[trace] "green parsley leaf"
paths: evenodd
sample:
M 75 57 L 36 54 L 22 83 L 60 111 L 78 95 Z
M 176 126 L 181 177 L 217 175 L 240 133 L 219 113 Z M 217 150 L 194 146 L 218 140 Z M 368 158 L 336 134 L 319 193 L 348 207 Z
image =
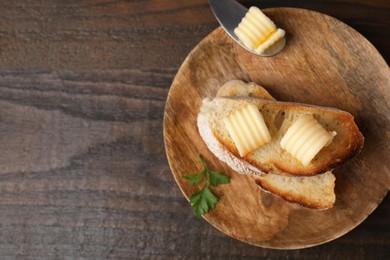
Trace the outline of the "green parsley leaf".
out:
M 210 183 L 214 187 L 218 186 L 218 184 L 225 184 L 229 183 L 229 177 L 223 174 L 225 172 L 210 171 L 204 162 L 201 153 L 198 158 L 202 166 L 202 170 L 200 172 L 190 175 L 183 176 L 183 178 L 187 180 L 189 184 L 193 185 L 197 185 L 203 182 L 203 187 L 200 191 L 191 195 L 190 199 L 190 203 L 195 213 L 195 215 L 199 217 L 206 213 L 211 209 L 214 209 L 216 202 L 217 204 L 218 198 L 212 192 L 209 188 Z
M 201 174 L 199 173 L 198 173 L 191 175 L 183 176 L 183 178 L 187 180 L 189 184 L 193 185 L 197 185 L 199 184 L 201 179 Z
M 196 216 L 199 217 L 206 213 L 211 209 L 214 209 L 216 203 L 217 203 L 218 199 L 210 190 L 207 186 L 204 186 L 200 192 L 192 194 L 190 198 L 190 203 L 193 209 Z
M 228 184 L 229 182 L 229 177 L 225 175 L 224 176 L 224 172 L 220 172 L 208 170 L 210 183 L 213 187 L 215 187 L 219 184 Z

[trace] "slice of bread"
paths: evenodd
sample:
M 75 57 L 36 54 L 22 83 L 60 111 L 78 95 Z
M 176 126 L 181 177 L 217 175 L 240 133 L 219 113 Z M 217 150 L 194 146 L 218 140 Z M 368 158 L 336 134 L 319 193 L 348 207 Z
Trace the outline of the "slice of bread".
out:
M 291 177 L 274 174 L 252 175 L 252 177 L 255 181 L 256 184 L 264 190 L 280 197 L 289 202 L 296 203 L 309 208 L 321 210 L 328 209 L 334 206 L 336 198 L 334 191 L 335 185 L 335 177 L 330 170 L 328 172 L 314 176 L 308 177 Z
M 246 162 L 241 160 L 229 151 L 218 141 L 212 133 L 210 127 L 198 127 L 209 149 L 220 159 L 229 165 L 233 169 L 239 173 L 252 173 L 261 175 L 251 175 L 255 181 L 264 191 L 269 192 L 282 198 L 290 202 L 296 203 L 309 208 L 321 210 L 327 209 L 333 207 L 336 198 L 334 193 L 335 181 L 335 177 L 330 171 L 310 177 L 292 177 L 279 175 L 270 173 L 264 174 L 256 168 Z M 217 94 L 218 97 L 250 97 L 262 99 L 275 100 L 264 88 L 254 83 L 248 83 L 238 80 L 233 80 L 224 84 L 219 90 Z M 206 118 L 198 117 L 198 126 L 208 122 L 199 122 Z
M 266 89 L 257 84 L 253 82 L 247 83 L 241 80 L 231 80 L 222 85 L 218 91 L 216 96 L 219 97 L 246 97 L 263 99 L 272 100 L 276 100 Z
M 268 100 L 256 98 L 237 97 L 217 97 L 212 100 L 208 99 L 204 100 L 198 115 L 198 127 L 203 139 L 210 139 L 213 135 L 221 145 L 243 165 L 241 173 L 250 173 L 254 174 L 271 173 L 283 175 L 306 176 L 311 176 L 329 171 L 357 154 L 362 148 L 364 141 L 363 137 L 355 123 L 352 115 L 346 112 L 337 109 Z M 314 158 L 307 167 L 302 164 L 289 153 L 284 150 L 280 147 L 280 141 L 288 129 L 296 120 L 300 115 L 310 114 L 328 131 L 335 131 L 337 134 L 329 145 L 323 148 Z M 268 143 L 243 157 L 240 156 L 238 151 L 222 120 L 231 113 L 250 103 L 254 105 L 261 111 L 273 139 Z M 233 165 L 239 162 L 232 162 Z
M 269 192 L 282 198 L 290 202 L 296 203 L 305 207 L 321 210 L 331 208 L 335 202 L 335 196 L 334 192 L 335 182 L 335 176 L 330 172 L 309 177 L 296 177 L 284 176 L 270 173 L 264 174 L 255 167 L 235 156 L 218 141 L 212 133 L 210 127 L 204 126 L 208 121 L 203 121 L 206 117 L 198 117 L 198 123 L 199 131 L 209 150 L 218 158 L 225 163 L 231 168 L 237 172 L 243 174 L 250 174 L 255 181 L 264 191 Z M 309 192 L 316 191 L 312 194 Z
M 336 199 L 334 191 L 335 183 L 335 177 L 330 171 L 323 174 L 319 174 L 311 177 L 293 177 L 277 175 L 273 173 L 257 175 L 251 175 L 257 185 L 263 190 L 278 196 L 287 201 L 298 204 L 309 208 L 321 210 L 328 209 L 334 206 Z M 246 83 L 240 80 L 232 80 L 227 82 L 218 90 L 217 97 L 250 97 L 262 99 L 275 100 L 263 87 L 254 83 Z M 252 169 L 256 174 L 258 170 L 250 165 L 242 161 L 231 153 L 208 131 L 201 136 L 207 136 L 204 140 L 211 151 L 219 158 L 226 163 L 233 169 L 239 173 L 250 171 Z M 202 128 L 204 131 L 208 128 Z

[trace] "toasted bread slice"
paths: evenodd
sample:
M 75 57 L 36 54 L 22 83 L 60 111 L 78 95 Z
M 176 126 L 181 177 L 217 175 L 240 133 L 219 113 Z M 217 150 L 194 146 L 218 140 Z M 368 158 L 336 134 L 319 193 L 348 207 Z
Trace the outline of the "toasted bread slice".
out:
M 220 144 L 224 147 L 240 161 L 246 163 L 242 173 L 252 173 L 256 174 L 267 173 L 271 173 L 283 175 L 306 176 L 311 176 L 329 171 L 355 155 L 360 151 L 364 143 L 364 139 L 355 123 L 352 115 L 346 112 L 336 109 L 293 103 L 273 101 L 262 99 L 235 97 L 217 97 L 213 100 L 205 99 L 198 115 L 198 125 L 200 132 L 204 134 L 206 138 L 212 135 L 217 139 Z M 300 115 L 310 114 L 328 131 L 335 131 L 337 134 L 329 145 L 323 148 L 313 159 L 308 166 L 305 166 L 287 152 L 280 147 L 280 141 L 288 129 L 296 120 Z M 261 112 L 273 139 L 268 143 L 243 157 L 240 156 L 238 151 L 223 122 L 224 118 L 234 111 L 249 104 L 255 105 Z M 207 131 L 202 128 L 210 128 Z
M 241 80 L 231 80 L 222 85 L 218 91 L 216 96 L 219 97 L 244 97 L 264 99 L 271 100 L 276 100 L 268 91 L 259 85 L 253 82 L 247 83 Z
M 291 177 L 274 174 L 252 175 L 257 185 L 264 190 L 280 197 L 289 202 L 296 203 L 309 208 L 321 210 L 332 208 L 336 200 L 336 196 L 334 192 L 335 184 L 335 177 L 330 170 L 328 172 L 314 176 L 308 177 Z
M 270 173 L 264 174 L 252 165 L 242 160 L 233 154 L 216 139 L 212 132 L 210 127 L 208 127 L 206 118 L 201 116 L 202 117 L 198 117 L 198 123 L 199 131 L 209 150 L 218 158 L 238 173 L 251 174 L 255 180 L 256 184 L 260 186 L 264 191 L 272 193 L 290 202 L 296 203 L 309 208 L 318 209 L 327 209 L 332 207 L 335 201 L 334 186 L 335 179 L 333 174 L 330 172 L 309 177 L 296 177 L 284 176 Z M 311 195 L 309 191 L 313 191 L 313 189 L 317 191 Z
M 272 173 L 259 175 L 252 175 L 257 185 L 263 190 L 273 194 L 287 201 L 298 204 L 309 208 L 321 210 L 330 208 L 334 205 L 336 198 L 334 191 L 335 183 L 335 177 L 330 171 L 325 173 L 309 177 L 293 177 L 277 175 Z M 263 87 L 254 83 L 248 83 L 238 80 L 231 80 L 224 84 L 218 91 L 217 96 L 222 97 L 230 97 L 234 96 L 245 97 L 250 97 L 262 99 L 275 100 Z M 243 162 L 228 151 L 209 133 L 208 137 L 204 138 L 209 149 L 219 158 L 239 173 L 243 169 L 245 169 L 245 162 Z M 247 167 L 251 167 L 249 164 Z

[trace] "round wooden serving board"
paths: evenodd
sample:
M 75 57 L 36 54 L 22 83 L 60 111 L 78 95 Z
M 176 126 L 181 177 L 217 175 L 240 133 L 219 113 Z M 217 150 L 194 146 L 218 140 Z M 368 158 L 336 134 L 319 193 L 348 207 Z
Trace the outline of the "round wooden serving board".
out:
M 220 199 L 215 209 L 206 214 L 204 218 L 217 229 L 239 240 L 262 247 L 285 249 L 303 248 L 321 244 L 339 237 L 360 224 L 378 205 L 386 195 L 390 186 L 390 69 L 376 49 L 361 35 L 353 29 L 338 20 L 323 14 L 307 10 L 290 8 L 265 9 L 266 14 L 287 32 L 287 43 L 285 48 L 279 55 L 269 58 L 264 58 L 251 55 L 230 39 L 222 29 L 218 28 L 203 40 L 188 56 L 177 73 L 169 93 L 166 105 L 164 119 L 164 135 L 167 155 L 174 177 L 187 200 L 192 193 L 199 191 L 200 187 L 190 185 L 181 177 L 195 172 L 200 166 L 196 157 L 201 153 L 212 170 L 225 170 L 231 179 L 230 184 L 217 186 L 213 190 Z M 361 153 L 342 167 L 336 170 L 336 203 L 332 209 L 319 211 L 303 208 L 261 191 L 249 176 L 238 174 L 216 158 L 208 149 L 198 133 L 196 119 L 202 100 L 207 97 L 213 98 L 221 85 L 232 78 L 255 82 L 263 86 L 277 99 L 283 101 L 293 101 L 317 105 L 335 107 L 352 113 L 358 126 L 365 137 L 365 145 Z

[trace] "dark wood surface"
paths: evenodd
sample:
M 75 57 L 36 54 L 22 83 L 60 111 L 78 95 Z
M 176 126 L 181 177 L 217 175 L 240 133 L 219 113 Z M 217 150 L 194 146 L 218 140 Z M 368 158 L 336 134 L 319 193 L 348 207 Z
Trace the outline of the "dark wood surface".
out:
M 258 258 L 385 259 L 390 253 L 390 200 L 388 196 L 363 223 L 346 235 L 332 242 L 309 249 L 291 251 L 264 249 L 248 245 L 225 235 L 203 220 L 196 218 L 173 178 L 165 155 L 162 126 L 165 101 L 174 76 L 184 59 L 197 43 L 218 26 L 205 0 L 147 1 L 106 1 L 92 0 L 78 1 L 40 0 L 32 1 L 17 0 L 13 1 L 0 1 L 0 178 L 0 258 L 36 258 L 61 259 L 65 258 L 192 259 L 237 259 Z M 390 4 L 389 0 L 291 1 L 243 1 L 247 6 L 255 4 L 261 8 L 283 6 L 306 8 L 334 16 L 354 28 L 371 41 L 389 64 L 390 58 Z

